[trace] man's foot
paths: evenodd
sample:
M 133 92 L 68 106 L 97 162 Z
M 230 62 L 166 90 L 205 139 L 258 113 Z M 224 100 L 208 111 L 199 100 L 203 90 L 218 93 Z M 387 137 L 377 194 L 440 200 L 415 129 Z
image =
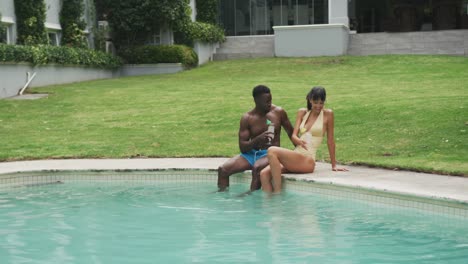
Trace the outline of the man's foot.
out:
M 250 189 L 251 192 L 261 189 L 261 182 L 259 177 L 255 177 L 255 179 L 253 176 L 251 184 Z
M 229 188 L 227 187 L 217 187 L 219 188 L 217 192 L 224 192 L 228 191 Z
M 250 191 L 247 191 L 236 196 L 237 197 L 244 197 L 248 195 L 251 195 L 252 193 L 252 191 L 248 190 Z
M 223 192 L 228 190 L 229 186 L 229 177 L 218 176 L 218 180 L 217 184 L 218 188 L 218 192 Z

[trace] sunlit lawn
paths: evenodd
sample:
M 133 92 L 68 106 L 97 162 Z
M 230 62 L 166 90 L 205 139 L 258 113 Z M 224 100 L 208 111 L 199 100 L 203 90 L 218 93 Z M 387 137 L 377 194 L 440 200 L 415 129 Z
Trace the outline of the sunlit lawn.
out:
M 95 81 L 33 89 L 32 92 L 50 93 L 48 98 L 30 101 L 0 100 L 0 160 L 22 160 L 26 159 L 112 157 L 196 157 L 231 156 L 238 153 L 237 134 L 241 114 L 254 106 L 251 91 L 256 84 L 265 84 L 272 89 L 274 103 L 285 108 L 293 124 L 298 108 L 305 107 L 305 95 L 313 85 L 321 85 L 327 89 L 327 107 L 334 109 L 337 158 L 340 163 L 366 164 L 385 167 L 468 175 L 468 58 L 441 56 L 372 56 L 366 57 L 306 58 L 276 58 L 237 60 L 211 63 L 179 74 L 137 77 Z M 325 141 L 318 156 L 320 160 L 328 160 Z M 283 146 L 293 148 L 287 137 L 283 135 Z

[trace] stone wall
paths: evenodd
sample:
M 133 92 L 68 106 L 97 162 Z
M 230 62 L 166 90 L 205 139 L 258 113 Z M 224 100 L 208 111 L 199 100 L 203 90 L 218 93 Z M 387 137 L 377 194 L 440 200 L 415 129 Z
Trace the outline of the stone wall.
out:
M 444 55 L 451 55 L 468 56 L 468 30 L 446 30 L 444 31 L 430 31 L 418 32 L 396 33 L 376 33 L 350 34 L 348 53 L 350 55 L 368 55 L 391 54 L 421 54 Z

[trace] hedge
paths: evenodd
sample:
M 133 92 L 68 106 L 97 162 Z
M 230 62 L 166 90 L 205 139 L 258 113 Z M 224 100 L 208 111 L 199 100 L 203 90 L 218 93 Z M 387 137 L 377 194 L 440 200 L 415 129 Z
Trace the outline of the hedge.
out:
M 140 46 L 127 48 L 120 51 L 119 55 L 123 58 L 126 63 L 133 64 L 144 64 L 167 63 L 182 63 L 186 67 L 192 67 L 198 65 L 198 57 L 192 48 L 182 45 L 161 45 L 159 46 Z
M 201 22 L 193 22 L 190 27 L 191 27 L 190 33 L 193 40 L 198 40 L 202 42 L 209 43 L 221 43 L 225 41 L 225 37 L 223 29 L 215 25 L 210 24 Z
M 0 44 L 0 62 L 27 62 L 36 65 L 52 64 L 71 65 L 86 66 L 98 68 L 113 69 L 117 68 L 122 65 L 122 60 L 115 56 L 98 51 L 87 49 L 72 48 L 63 46 L 58 46 L 42 45 L 34 46 L 12 45 Z

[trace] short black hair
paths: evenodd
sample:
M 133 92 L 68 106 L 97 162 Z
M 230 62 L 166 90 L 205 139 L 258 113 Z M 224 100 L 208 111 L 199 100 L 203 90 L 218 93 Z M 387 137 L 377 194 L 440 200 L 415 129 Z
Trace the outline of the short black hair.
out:
M 258 85 L 254 87 L 252 93 L 253 97 L 255 98 L 260 95 L 265 94 L 269 94 L 271 93 L 269 88 L 267 86 L 263 85 Z
M 312 106 L 312 105 L 310 102 L 310 100 L 320 100 L 324 102 L 325 102 L 326 98 L 326 93 L 325 88 L 324 88 L 320 86 L 314 86 L 307 95 L 306 98 L 307 102 L 307 106 L 308 110 L 311 110 Z

